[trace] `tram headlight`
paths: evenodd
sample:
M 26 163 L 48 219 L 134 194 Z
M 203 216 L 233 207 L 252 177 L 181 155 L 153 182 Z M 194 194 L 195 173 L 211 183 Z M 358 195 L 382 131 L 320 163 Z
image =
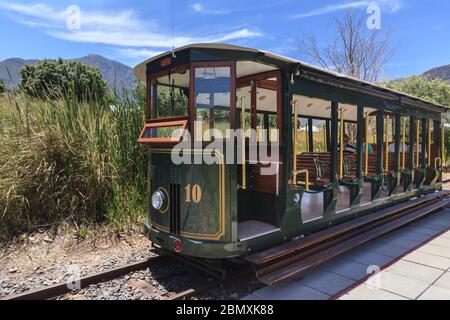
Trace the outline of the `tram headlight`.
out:
M 165 194 L 160 190 L 158 190 L 154 192 L 151 198 L 151 202 L 152 206 L 154 209 L 159 211 L 163 209 L 166 205 L 166 201 L 167 201 Z

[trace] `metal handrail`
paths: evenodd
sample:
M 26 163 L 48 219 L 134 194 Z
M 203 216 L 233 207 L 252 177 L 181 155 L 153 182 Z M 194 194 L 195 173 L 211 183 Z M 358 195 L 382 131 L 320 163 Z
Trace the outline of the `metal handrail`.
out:
M 365 176 L 368 176 L 369 172 L 369 133 L 368 129 L 369 125 L 369 113 L 367 112 L 364 114 L 366 115 L 365 120 Z
M 305 174 L 305 180 L 303 183 L 305 184 L 305 188 L 308 192 L 310 188 L 309 174 L 309 170 L 305 169 L 303 169 L 301 170 L 292 172 L 293 176 L 293 180 L 292 178 L 291 184 L 297 186 L 298 184 L 299 183 L 297 179 L 298 175 L 303 174 Z M 300 183 L 302 183 L 301 181 Z
M 245 140 L 246 142 L 245 133 L 245 97 L 241 97 L 240 99 L 241 111 L 241 120 L 242 140 L 242 151 L 241 155 L 242 163 L 242 180 L 241 187 L 244 191 L 246 188 L 246 145 Z

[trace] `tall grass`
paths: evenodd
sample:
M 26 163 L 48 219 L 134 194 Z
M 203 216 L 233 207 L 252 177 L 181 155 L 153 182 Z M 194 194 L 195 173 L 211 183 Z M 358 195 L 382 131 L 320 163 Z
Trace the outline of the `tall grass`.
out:
M 72 222 L 77 225 L 98 222 L 108 222 L 119 232 L 139 222 L 146 210 L 146 175 L 144 150 L 136 142 L 144 120 L 143 115 L 144 106 L 138 89 L 135 93 L 136 98 L 129 95 L 122 101 L 111 106 L 106 101 L 91 101 L 87 103 L 79 103 L 71 93 L 54 100 L 34 100 L 14 93 L 0 97 L 0 237 L 9 237 L 21 232 L 32 231 L 43 227 L 56 226 L 63 221 Z

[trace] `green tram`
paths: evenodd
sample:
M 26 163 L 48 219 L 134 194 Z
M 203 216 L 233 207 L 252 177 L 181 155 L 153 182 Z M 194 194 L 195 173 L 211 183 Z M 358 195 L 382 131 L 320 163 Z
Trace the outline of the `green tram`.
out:
M 442 189 L 442 170 L 444 156 L 442 115 L 448 108 L 370 83 L 319 68 L 296 60 L 249 48 L 220 44 L 194 44 L 157 56 L 138 65 L 134 71 L 136 76 L 147 83 L 147 99 L 146 122 L 139 139 L 148 149 L 149 194 L 150 210 L 145 226 L 153 245 L 184 256 L 211 259 L 225 259 L 243 256 L 343 222 L 397 203 Z M 187 147 L 180 153 L 193 161 L 173 162 L 172 149 L 182 141 Z M 252 129 L 249 135 L 231 136 L 228 129 Z M 233 142 L 234 148 L 221 150 L 211 147 L 212 142 L 217 145 Z M 214 162 L 194 161 L 203 154 L 211 155 Z M 271 149 L 270 157 L 264 158 L 255 150 Z M 224 135 L 207 135 L 208 129 L 214 129 Z M 185 141 L 187 132 L 193 137 Z M 265 169 L 273 168 L 269 175 Z

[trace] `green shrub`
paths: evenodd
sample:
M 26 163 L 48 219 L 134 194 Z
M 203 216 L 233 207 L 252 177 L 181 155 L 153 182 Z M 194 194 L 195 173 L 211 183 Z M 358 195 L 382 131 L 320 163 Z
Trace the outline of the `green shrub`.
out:
M 4 92 L 5 90 L 5 88 L 3 80 L 0 79 L 0 94 Z
M 78 61 L 63 61 L 61 58 L 55 61 L 42 60 L 35 64 L 24 66 L 20 71 L 22 79 L 20 87 L 23 92 L 30 97 L 49 100 L 60 99 L 66 96 L 69 92 L 79 101 L 102 101 L 110 97 L 106 83 L 98 69 L 87 65 Z

